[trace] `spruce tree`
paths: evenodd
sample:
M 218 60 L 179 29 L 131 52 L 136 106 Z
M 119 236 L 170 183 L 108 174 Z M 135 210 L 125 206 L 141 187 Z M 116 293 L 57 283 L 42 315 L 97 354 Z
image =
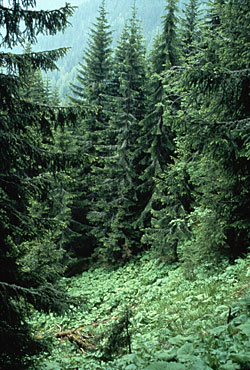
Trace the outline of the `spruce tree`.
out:
M 71 84 L 71 89 L 73 94 L 70 98 L 73 102 L 81 104 L 92 104 L 99 108 L 103 106 L 103 96 L 107 91 L 108 84 L 107 84 L 111 68 L 111 50 L 110 46 L 112 41 L 110 27 L 107 20 L 107 13 L 105 10 L 105 0 L 103 0 L 99 8 L 99 13 L 96 19 L 96 22 L 90 30 L 88 45 L 88 47 L 84 52 L 83 62 L 79 64 L 78 73 L 76 78 L 77 80 L 77 84 Z
M 186 103 L 185 98 L 188 94 L 187 89 L 184 89 L 181 83 L 184 74 L 187 69 L 196 62 L 196 56 L 198 53 L 198 40 L 201 40 L 199 18 L 199 12 L 198 1 L 194 0 L 190 0 L 185 6 L 181 27 L 179 34 L 178 49 L 176 55 L 179 55 L 179 63 L 165 72 L 164 84 L 165 96 L 164 106 L 165 112 L 163 119 L 166 126 L 170 128 L 170 132 L 175 136 L 174 142 L 175 148 L 172 154 L 172 160 L 168 161 L 168 165 L 158 176 L 155 181 L 154 204 L 156 205 L 152 210 L 152 228 L 148 230 L 152 244 L 158 254 L 167 261 L 173 261 L 179 258 L 178 248 L 186 239 L 190 234 L 188 226 L 188 214 L 192 210 L 193 202 L 193 186 L 189 183 L 190 177 L 188 170 L 192 154 L 188 152 L 186 143 L 182 136 L 187 133 L 183 128 L 183 123 L 180 117 L 185 117 L 185 107 Z
M 183 17 L 181 19 L 181 26 L 180 33 L 182 48 L 182 53 L 184 61 L 182 62 L 186 63 L 189 61 L 186 59 L 193 59 L 195 55 L 199 49 L 199 44 L 201 41 L 201 29 L 200 22 L 201 24 L 200 13 L 200 0 L 189 0 L 185 5 L 183 13 Z
M 35 308 L 45 310 L 58 309 L 63 306 L 66 297 L 55 285 L 57 278 L 57 267 L 53 270 L 50 264 L 55 263 L 56 255 L 48 263 L 47 268 L 33 271 L 31 259 L 28 264 L 24 263 L 28 243 L 39 236 L 39 231 L 44 231 L 51 221 L 47 219 L 36 218 L 30 211 L 31 204 L 39 203 L 46 198 L 47 184 L 43 176 L 45 171 L 53 171 L 58 167 L 59 159 L 43 149 L 43 142 L 51 136 L 51 122 L 55 120 L 55 112 L 36 103 L 23 95 L 24 84 L 22 78 L 29 66 L 46 70 L 55 68 L 55 61 L 68 51 L 64 48 L 44 53 L 28 53 L 17 55 L 10 53 L 0 52 L 0 66 L 2 70 L 0 77 L 0 153 L 1 157 L 0 172 L 0 242 L 1 246 L 0 255 L 0 344 L 1 348 L 0 367 L 7 370 L 16 368 L 23 369 L 28 367 L 29 355 L 36 352 L 40 345 L 33 337 L 26 319 L 26 315 L 31 303 Z M 2 0 L 0 3 L 0 25 L 2 29 L 0 45 L 10 48 L 25 42 L 35 42 L 38 33 L 54 35 L 59 31 L 64 30 L 68 24 L 67 17 L 73 14 L 73 9 L 69 4 L 57 11 L 30 11 L 28 7 L 34 7 L 37 3 L 32 0 L 13 1 L 6 8 Z M 46 245 L 43 251 L 46 255 Z
M 107 104 L 106 97 L 108 93 L 110 85 L 112 67 L 111 58 L 111 43 L 112 41 L 110 27 L 107 20 L 107 14 L 105 10 L 105 1 L 103 0 L 100 6 L 96 21 L 90 31 L 88 46 L 84 53 L 83 61 L 79 66 L 77 78 L 77 84 L 72 84 L 71 88 L 73 95 L 70 99 L 72 103 L 89 108 L 89 114 L 85 117 L 74 133 L 80 138 L 79 143 L 81 149 L 88 155 L 89 161 L 75 175 L 75 193 L 78 194 L 73 202 L 72 211 L 73 218 L 71 227 L 78 235 L 70 246 L 78 255 L 84 257 L 88 257 L 96 246 L 99 238 L 98 233 L 95 227 L 96 219 L 93 224 L 87 216 L 94 205 L 100 201 L 103 195 L 100 191 L 98 183 L 100 178 L 100 172 L 104 165 L 103 159 L 109 149 L 105 138 L 108 121 Z
M 34 68 L 31 63 L 27 61 L 27 65 L 23 70 L 21 76 L 20 74 L 20 78 L 22 85 L 20 91 L 20 96 L 21 94 L 23 99 L 28 100 L 35 103 L 45 104 L 46 100 L 46 93 L 41 71 L 40 69 Z M 32 55 L 32 47 L 31 43 L 27 43 L 24 48 L 23 52 L 27 55 Z
M 180 65 L 179 48 L 179 44 L 177 32 L 177 1 L 169 0 L 166 9 L 166 14 L 163 18 L 162 28 L 162 32 L 155 41 L 154 49 L 151 54 L 150 85 L 148 106 L 149 110 L 143 121 L 144 131 L 144 137 L 140 140 L 146 153 L 150 153 L 150 157 L 144 171 L 143 177 L 148 180 L 147 184 L 150 191 L 148 198 L 148 205 L 145 209 L 150 215 L 152 219 L 145 229 L 143 238 L 143 242 L 161 251 L 166 247 L 166 223 L 165 208 L 159 192 L 166 190 L 164 172 L 172 161 L 175 147 L 174 138 L 175 134 L 172 126 L 173 118 L 177 111 L 176 103 L 177 99 L 174 93 L 173 87 L 176 82 L 175 68 Z M 158 218 L 164 220 L 160 222 L 154 221 Z
M 140 247 L 141 232 L 138 225 L 139 218 L 144 207 L 145 196 L 140 177 L 142 173 L 144 153 L 139 142 L 142 129 L 141 123 L 146 111 L 146 73 L 145 48 L 141 31 L 136 15 L 136 10 L 133 6 L 133 14 L 124 28 L 114 56 L 113 98 L 112 99 L 113 113 L 110 120 L 109 136 L 113 137 L 112 150 L 105 160 L 105 166 L 102 172 L 105 179 L 106 189 L 106 205 L 102 204 L 106 212 L 105 222 L 99 225 L 106 231 L 102 238 L 103 247 L 99 248 L 99 254 L 106 260 L 114 261 L 122 257 L 127 258 L 138 251 Z
M 245 2 L 225 1 L 211 1 L 206 24 L 206 31 L 203 36 L 202 51 L 196 58 L 194 65 L 185 72 L 182 80 L 184 89 L 189 92 L 183 107 L 184 114 L 181 119 L 179 132 L 182 136 L 186 151 L 190 153 L 187 168 L 190 183 L 193 189 L 193 199 L 192 206 L 188 213 L 187 223 L 190 233 L 180 250 L 180 254 L 187 267 L 193 266 L 205 260 L 213 264 L 216 259 L 226 256 L 233 258 L 247 251 L 249 240 L 249 225 L 246 215 L 249 209 L 249 154 L 247 142 L 249 115 L 249 61 L 244 57 L 248 54 L 247 29 L 247 12 L 250 6 Z
M 172 138 L 173 140 L 173 135 L 163 123 L 164 119 L 165 100 L 164 75 L 166 71 L 179 64 L 178 50 L 177 25 L 177 20 L 176 15 L 177 9 L 175 0 L 168 1 L 166 8 L 166 14 L 163 19 L 162 28 L 162 32 L 155 40 L 154 46 L 150 56 L 150 67 L 149 71 L 150 77 L 149 96 L 147 104 L 148 110 L 143 122 L 144 130 L 144 138 L 142 144 L 145 148 L 146 152 L 150 153 L 150 163 L 146 170 L 148 173 L 148 178 L 153 177 L 157 174 L 158 171 L 161 172 L 169 161 L 174 148 Z
M 57 84 L 55 84 L 53 88 L 52 86 L 51 95 L 50 102 L 52 106 L 59 106 L 61 104 L 61 100 L 59 95 L 58 88 Z M 46 84 L 45 88 L 45 90 L 47 86 Z

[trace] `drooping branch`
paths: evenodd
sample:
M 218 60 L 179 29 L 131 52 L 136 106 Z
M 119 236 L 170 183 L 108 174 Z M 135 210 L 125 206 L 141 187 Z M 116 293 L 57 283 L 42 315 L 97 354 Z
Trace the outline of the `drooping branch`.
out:
M 35 307 L 39 306 L 39 308 L 47 312 L 51 309 L 58 310 L 64 309 L 69 301 L 68 296 L 57 289 L 51 284 L 47 283 L 46 285 L 41 286 L 37 288 L 29 287 L 29 288 L 15 284 L 4 282 L 0 282 L 0 296 L 4 297 L 6 296 L 15 298 L 15 300 L 20 300 L 23 298 Z M 2 301 L 4 304 L 4 299 Z M 7 309 L 9 307 L 5 307 Z
M 0 65 L 6 69 L 8 73 L 14 73 L 18 71 L 21 73 L 28 66 L 34 70 L 39 69 L 46 71 L 56 69 L 58 69 L 55 63 L 58 59 L 64 57 L 70 49 L 65 47 L 57 49 L 51 51 L 35 52 L 22 54 L 4 53 L 0 53 Z
M 19 3 L 15 2 L 11 9 L 0 4 L 0 26 L 4 28 L 2 41 L 0 45 L 11 48 L 20 43 L 22 44 L 28 41 L 33 43 L 37 41 L 37 34 L 50 35 L 54 35 L 59 31 L 64 31 L 71 23 L 66 19 L 70 16 L 72 16 L 75 8 L 68 3 L 66 3 L 64 7 L 56 10 L 44 11 L 36 11 L 23 9 Z M 34 6 L 35 2 L 26 2 L 26 5 Z

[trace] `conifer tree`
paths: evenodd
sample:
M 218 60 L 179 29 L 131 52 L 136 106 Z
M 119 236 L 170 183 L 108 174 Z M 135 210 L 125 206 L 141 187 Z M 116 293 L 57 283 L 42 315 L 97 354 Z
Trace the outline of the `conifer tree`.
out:
M 182 80 L 184 88 L 188 93 L 183 109 L 184 113 L 180 122 L 180 133 L 183 137 L 185 150 L 190 153 L 186 168 L 189 176 L 189 182 L 193 189 L 193 199 L 192 206 L 188 213 L 187 223 L 190 233 L 180 251 L 182 258 L 189 269 L 203 260 L 213 263 L 215 259 L 226 255 L 232 258 L 247 251 L 249 241 L 248 224 L 246 213 L 249 208 L 249 154 L 246 139 L 248 130 L 247 126 L 249 119 L 249 61 L 244 57 L 248 54 L 247 41 L 247 11 L 249 7 L 246 1 L 240 4 L 235 1 L 228 1 L 224 2 L 215 0 L 210 3 L 206 31 L 203 36 L 202 51 L 196 58 L 194 65 L 185 72 Z
M 136 252 L 140 246 L 141 232 L 138 226 L 138 220 L 144 207 L 144 194 L 141 187 L 142 183 L 140 177 L 143 167 L 142 162 L 144 154 L 139 141 L 142 129 L 141 122 L 146 112 L 145 97 L 146 73 L 145 48 L 141 31 L 136 15 L 136 8 L 132 7 L 133 14 L 124 28 L 114 56 L 114 73 L 113 84 L 117 89 L 112 99 L 113 107 L 113 112 L 110 122 L 109 135 L 113 137 L 112 154 L 106 157 L 103 175 L 106 185 L 106 198 L 107 204 L 103 205 L 107 215 L 105 224 L 99 224 L 106 231 L 102 238 L 103 248 L 98 249 L 105 259 L 114 261 L 118 258 L 127 257 L 131 254 Z
M 166 8 L 166 14 L 163 20 L 163 29 L 161 34 L 156 38 L 153 50 L 150 57 L 151 65 L 149 72 L 151 77 L 150 81 L 148 105 L 148 112 L 144 120 L 143 125 L 145 128 L 144 141 L 141 143 L 150 154 L 150 164 L 146 170 L 148 173 L 148 178 L 154 177 L 157 171 L 161 172 L 169 160 L 174 148 L 172 140 L 172 134 L 163 123 L 164 110 L 165 106 L 164 77 L 164 73 L 169 69 L 179 64 L 178 49 L 178 42 L 176 29 L 177 25 L 176 13 L 177 9 L 175 0 L 168 1 Z
M 110 86 L 111 72 L 112 71 L 111 56 L 112 51 L 110 46 L 112 41 L 110 27 L 107 20 L 107 14 L 105 10 L 105 1 L 103 0 L 99 8 L 99 12 L 95 23 L 90 31 L 88 47 L 84 54 L 83 61 L 78 69 L 77 84 L 72 84 L 71 89 L 74 96 L 69 99 L 75 104 L 88 107 L 89 113 L 83 120 L 77 129 L 75 134 L 80 137 L 79 144 L 89 158 L 87 165 L 81 168 L 76 175 L 75 192 L 78 193 L 72 207 L 73 220 L 71 225 L 72 229 L 77 232 L 78 236 L 71 245 L 79 256 L 89 256 L 95 247 L 98 239 L 97 231 L 87 217 L 93 206 L 99 201 L 103 194 L 99 190 L 98 183 L 100 179 L 100 170 L 104 167 L 103 159 L 109 149 L 105 138 L 108 121 L 107 104 L 106 98 Z
M 52 88 L 51 93 L 51 97 L 50 101 L 52 106 L 59 106 L 61 102 L 60 99 L 58 88 L 57 84 L 54 84 L 56 85 Z
M 199 11 L 200 4 L 200 0 L 189 0 L 185 5 L 183 12 L 184 14 L 181 20 L 181 28 L 180 32 L 182 48 L 182 52 L 185 64 L 187 62 L 187 58 L 193 58 L 196 53 L 198 52 L 199 48 L 199 44 L 201 41 L 200 17 L 200 9 Z
M 50 78 L 49 80 L 48 74 L 47 74 L 44 80 L 43 85 L 44 83 L 44 88 L 45 96 L 47 99 L 47 104 L 50 105 L 54 106 L 58 106 L 59 104 L 59 101 L 57 101 L 58 104 L 52 104 L 52 86 Z
M 0 172 L 0 287 L 0 344 L 1 348 L 0 367 L 7 370 L 16 368 L 23 369 L 28 367 L 29 355 L 35 352 L 40 346 L 32 336 L 26 320 L 27 309 L 32 305 L 36 308 L 46 310 L 61 308 L 66 297 L 55 285 L 58 275 L 57 266 L 53 269 L 50 264 L 56 263 L 56 255 L 49 261 L 48 265 L 34 271 L 31 259 L 27 265 L 24 261 L 28 244 L 49 226 L 49 220 L 37 218 L 30 211 L 31 203 L 39 202 L 46 198 L 47 184 L 43 176 L 44 171 L 54 171 L 59 166 L 59 158 L 44 150 L 43 142 L 51 136 L 51 122 L 55 120 L 55 112 L 38 104 L 22 94 L 24 84 L 22 78 L 28 67 L 47 70 L 56 67 L 54 62 L 68 51 L 65 48 L 42 53 L 26 53 L 22 55 L 0 52 L 0 67 L 4 68 L 0 76 L 0 153 L 1 157 Z M 0 14 L 1 38 L 0 45 L 10 48 L 25 42 L 35 42 L 37 33 L 54 35 L 58 31 L 64 30 L 68 24 L 67 17 L 73 14 L 73 9 L 69 4 L 57 11 L 32 11 L 27 8 L 36 6 L 35 0 L 12 0 L 7 8 L 0 0 Z M 46 244 L 43 250 L 46 255 Z
M 22 84 L 20 92 L 20 95 L 22 95 L 23 99 L 31 101 L 37 103 L 44 104 L 46 95 L 44 83 L 42 76 L 41 69 L 35 69 L 30 62 L 27 61 L 27 66 L 24 68 L 20 77 Z M 31 43 L 27 43 L 24 48 L 23 52 L 28 55 L 32 55 L 32 47 Z
M 179 45 L 177 31 L 177 1 L 169 0 L 166 9 L 166 14 L 163 19 L 162 32 L 155 41 L 154 49 L 151 54 L 151 68 L 150 72 L 152 76 L 150 82 L 149 99 L 148 103 L 149 111 L 143 121 L 144 131 L 144 137 L 140 140 L 146 153 L 150 153 L 150 157 L 144 171 L 143 179 L 148 179 L 148 187 L 150 191 L 148 198 L 148 206 L 144 209 L 155 218 L 160 218 L 165 219 L 165 212 L 161 197 L 159 194 L 159 186 L 166 190 L 163 174 L 166 169 L 168 164 L 171 163 L 175 148 L 174 141 L 174 131 L 172 127 L 173 116 L 176 112 L 175 101 L 178 101 L 173 93 L 173 88 L 176 78 L 173 72 L 180 63 L 179 52 Z M 143 242 L 153 246 L 157 249 L 162 249 L 167 244 L 164 236 L 166 225 L 165 220 L 162 224 L 162 227 L 152 219 L 151 223 L 146 226 L 143 238 Z M 159 231 L 162 230 L 163 234 Z
M 183 123 L 179 118 L 185 116 L 185 96 L 188 95 L 188 91 L 184 89 L 181 83 L 185 70 L 195 63 L 195 57 L 198 53 L 197 44 L 198 40 L 201 39 L 200 32 L 198 4 L 197 0 L 191 0 L 185 4 L 184 16 L 182 19 L 182 25 L 179 35 L 181 39 L 178 43 L 179 65 L 165 72 L 164 84 L 165 96 L 165 103 L 164 101 L 165 112 L 163 117 L 165 125 L 169 127 L 171 133 L 175 136 L 174 143 L 176 147 L 172 153 L 172 159 L 155 180 L 155 185 L 154 200 L 156 207 L 152 209 L 152 229 L 148 230 L 152 244 L 158 255 L 168 261 L 173 261 L 178 259 L 178 246 L 182 244 L 190 234 L 187 223 L 188 215 L 192 208 L 193 200 L 192 186 L 189 181 L 190 177 L 188 170 L 190 158 L 192 154 L 187 151 L 187 146 L 183 138 L 186 133 L 183 129 Z
M 91 29 L 90 32 L 88 44 L 88 48 L 84 52 L 83 62 L 79 64 L 77 79 L 78 84 L 71 84 L 71 89 L 73 94 L 70 98 L 73 102 L 81 104 L 92 104 L 98 107 L 103 107 L 103 95 L 107 93 L 108 81 L 108 77 L 110 73 L 111 61 L 111 50 L 110 46 L 112 41 L 110 27 L 107 20 L 107 13 L 105 10 L 105 0 L 103 0 L 99 8 L 99 13 L 96 19 L 96 22 Z

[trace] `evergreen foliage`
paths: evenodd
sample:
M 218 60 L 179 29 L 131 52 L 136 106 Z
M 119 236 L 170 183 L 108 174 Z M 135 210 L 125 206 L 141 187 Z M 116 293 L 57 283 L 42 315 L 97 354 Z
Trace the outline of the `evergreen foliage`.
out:
M 51 228 L 50 221 L 47 217 L 43 217 L 41 209 L 47 197 L 47 192 L 50 188 L 50 182 L 46 178 L 46 172 L 50 173 L 61 166 L 59 159 L 49 151 L 45 143 L 52 142 L 51 122 L 55 122 L 56 118 L 54 110 L 37 103 L 39 98 L 34 91 L 30 93 L 28 89 L 34 86 L 37 81 L 41 82 L 40 76 L 33 73 L 34 69 L 41 68 L 45 70 L 52 68 L 58 58 L 66 53 L 66 48 L 55 51 L 37 54 L 30 52 L 20 55 L 5 53 L 0 53 L 0 64 L 2 71 L 0 78 L 0 99 L 1 103 L 0 112 L 0 153 L 1 157 L 0 172 L 1 195 L 0 206 L 0 301 L 1 308 L 0 319 L 0 334 L 1 350 L 0 367 L 6 369 L 21 368 L 28 368 L 29 354 L 42 347 L 33 336 L 25 318 L 32 306 L 38 309 L 48 310 L 62 309 L 66 300 L 65 294 L 55 284 L 62 269 L 59 264 L 61 252 L 57 250 L 52 238 L 44 237 Z M 7 46 L 11 48 L 17 44 L 25 41 L 34 42 L 38 33 L 46 33 L 53 34 L 64 29 L 68 24 L 67 17 L 72 14 L 73 9 L 69 4 L 57 11 L 45 12 L 28 10 L 28 6 L 35 7 L 35 1 L 22 0 L 10 2 L 9 7 L 5 7 L 1 0 L 0 5 L 1 46 Z M 28 86 L 27 75 L 30 71 L 33 80 Z M 37 215 L 33 211 L 39 203 L 39 211 Z M 29 259 L 28 254 L 33 254 L 37 247 L 36 255 Z
M 105 1 L 103 0 L 99 10 L 99 14 L 96 19 L 96 22 L 91 29 L 89 37 L 88 47 L 84 52 L 83 62 L 78 69 L 78 73 L 77 77 L 78 85 L 74 84 L 71 85 L 73 94 L 77 96 L 69 98 L 75 103 L 95 104 L 98 108 L 103 106 L 102 105 L 103 94 L 107 93 L 107 84 L 108 76 L 110 72 L 111 62 L 110 56 L 111 52 L 110 46 L 111 42 L 111 32 L 107 20 L 107 14 L 105 10 Z
M 144 178 L 152 179 L 150 184 L 151 194 L 148 208 L 151 214 L 151 225 L 149 224 L 145 231 L 142 241 L 147 244 L 152 246 L 164 254 L 163 250 L 168 247 L 166 236 L 168 232 L 165 213 L 164 200 L 161 193 L 167 191 L 165 183 L 165 178 L 163 174 L 170 162 L 171 164 L 175 146 L 174 137 L 175 135 L 172 126 L 173 117 L 176 113 L 176 104 L 177 98 L 174 94 L 173 86 L 176 82 L 176 78 L 173 72 L 179 64 L 179 57 L 177 27 L 177 2 L 174 0 L 168 2 L 166 9 L 166 13 L 162 23 L 162 32 L 155 41 L 155 46 L 151 54 L 151 70 L 152 76 L 150 80 L 149 101 L 148 105 L 150 110 L 146 115 L 143 122 L 145 133 L 142 142 L 147 152 L 150 153 L 150 160 L 145 170 Z M 163 219 L 156 223 L 155 218 Z
M 113 262 L 122 257 L 127 258 L 140 249 L 140 232 L 137 223 L 144 205 L 144 201 L 140 178 L 142 171 L 142 161 L 144 154 L 138 142 L 141 135 L 141 127 L 140 123 L 146 111 L 145 100 L 146 93 L 145 89 L 146 77 L 145 49 L 140 28 L 136 16 L 136 9 L 132 8 L 133 14 L 123 31 L 114 56 L 113 96 L 109 97 L 112 110 L 107 136 L 111 142 L 111 152 L 106 156 L 103 174 L 106 185 L 106 204 L 100 204 L 106 211 L 106 232 L 103 236 L 102 240 L 104 248 L 99 248 L 99 255 Z M 105 194 L 102 186 L 102 194 Z
M 27 64 L 26 68 L 22 72 L 20 76 L 21 81 L 22 85 L 20 93 L 22 99 L 30 101 L 39 104 L 46 104 L 46 96 L 48 99 L 50 94 L 48 90 L 48 85 L 46 91 L 44 83 L 42 76 L 42 73 L 40 69 L 35 69 L 26 59 L 25 61 Z M 30 42 L 24 47 L 24 55 L 29 56 L 32 52 L 32 47 Z
M 187 101 L 186 112 L 189 118 L 189 123 L 185 120 L 185 129 L 190 131 L 185 136 L 186 148 L 195 158 L 189 166 L 190 181 L 194 188 L 194 198 L 193 209 L 190 213 L 188 222 L 193 235 L 183 249 L 183 258 L 187 261 L 194 260 L 195 255 L 199 262 L 204 255 L 213 260 L 215 255 L 226 253 L 231 257 L 247 252 L 249 243 L 248 224 L 246 213 L 249 208 L 249 196 L 247 190 L 249 186 L 249 160 L 246 139 L 248 130 L 247 125 L 249 118 L 249 81 L 248 70 L 249 66 L 244 58 L 247 42 L 240 44 L 238 56 L 233 40 L 244 39 L 248 33 L 246 23 L 242 20 L 240 33 L 238 39 L 238 31 L 234 32 L 233 19 L 229 14 L 239 17 L 239 12 L 247 13 L 248 5 L 243 3 L 241 7 L 235 2 L 228 2 L 224 4 L 214 0 L 209 11 L 209 32 L 204 38 L 203 51 L 193 68 L 186 73 L 185 83 L 189 90 L 190 97 Z M 232 47 L 234 56 L 231 54 Z
M 64 100 L 70 93 L 69 83 L 77 84 L 78 82 L 76 78 L 77 74 L 77 66 L 81 60 L 83 51 L 88 47 L 89 34 L 85 31 L 90 29 L 95 21 L 96 17 L 101 1 L 97 0 L 87 1 L 77 1 L 78 8 L 71 19 L 72 27 L 69 27 L 63 35 L 59 34 L 53 37 L 39 37 L 38 46 L 38 50 L 43 49 L 48 50 L 56 48 L 59 45 L 66 45 L 72 47 L 66 57 L 59 61 L 60 72 L 56 71 L 49 75 L 54 85 L 57 81 L 60 97 Z M 136 0 L 136 6 L 138 9 L 138 17 L 142 22 L 144 36 L 148 46 L 152 47 L 152 42 L 160 27 L 161 17 L 164 13 L 164 8 L 165 2 L 162 0 L 155 0 L 153 2 L 142 0 Z M 106 0 L 105 8 L 108 13 L 107 17 L 113 31 L 112 35 L 113 39 L 112 46 L 115 47 L 124 26 L 127 20 L 129 9 L 133 6 L 134 0 L 120 0 L 114 5 L 113 0 Z M 43 0 L 47 7 L 54 6 L 47 0 Z
M 198 263 L 203 259 L 212 261 L 226 254 L 231 258 L 246 249 L 248 239 L 246 213 L 249 207 L 247 189 L 249 159 L 247 143 L 240 151 L 236 130 L 232 126 L 238 122 L 246 124 L 249 114 L 247 110 L 247 72 L 245 56 L 242 68 L 240 58 L 232 55 L 231 49 L 236 50 L 228 40 L 235 39 L 231 31 L 233 15 L 242 10 L 235 5 L 229 12 L 230 5 L 212 1 L 205 24 L 201 25 L 200 2 L 192 0 L 186 3 L 181 22 L 181 30 L 176 30 L 179 24 L 177 2 L 173 0 L 167 2 L 162 24 L 162 33 L 156 38 L 153 50 L 145 60 L 145 52 L 135 13 L 125 26 L 114 54 L 112 69 L 107 75 L 103 90 L 89 91 L 89 86 L 102 75 L 102 71 L 95 62 L 94 53 L 98 56 L 106 53 L 95 53 L 98 38 L 103 24 L 93 32 L 93 42 L 81 74 L 86 79 L 96 77 L 81 87 L 83 101 L 100 106 L 94 119 L 91 114 L 85 121 L 84 141 L 90 143 L 92 161 L 85 177 L 89 191 L 83 191 L 87 211 L 83 211 L 85 227 L 96 241 L 97 255 L 107 261 L 115 261 L 121 257 L 126 258 L 141 248 L 141 241 L 148 247 L 153 247 L 157 254 L 170 261 L 180 258 L 189 266 Z M 243 45 L 248 45 L 243 21 L 242 42 L 236 45 L 244 56 Z M 239 61 L 239 66 L 235 67 L 234 59 Z M 243 128 L 240 135 L 247 135 Z M 150 62 L 146 69 L 146 59 Z
M 199 49 L 199 44 L 201 41 L 201 12 L 200 8 L 201 4 L 199 0 L 190 0 L 184 5 L 183 16 L 181 19 L 181 27 L 180 32 L 182 48 L 182 53 L 184 57 L 184 63 L 188 63 L 188 57 L 190 58 L 194 57 L 197 53 Z
M 1 23 L 4 27 L 1 43 L 1 46 L 7 46 L 11 48 L 16 45 L 21 44 L 28 41 L 33 43 L 37 41 L 37 34 L 51 35 L 55 35 L 57 32 L 64 31 L 69 24 L 67 18 L 72 15 L 73 7 L 68 3 L 64 4 L 66 6 L 55 11 L 48 11 L 44 12 L 40 11 L 32 11 L 27 8 L 31 7 L 35 8 L 36 4 L 36 0 L 12 0 L 9 7 L 4 6 L 3 0 L 1 0 L 0 7 Z
M 108 119 L 106 95 L 110 86 L 111 74 L 111 40 L 112 42 L 110 27 L 107 21 L 107 14 L 105 10 L 105 1 L 103 1 L 99 8 L 99 13 L 89 35 L 89 45 L 83 57 L 83 63 L 80 63 L 77 76 L 78 84 L 72 84 L 71 88 L 74 96 L 70 97 L 71 103 L 89 107 L 89 113 L 84 119 L 77 129 L 76 133 L 78 137 L 82 136 L 78 144 L 89 158 L 89 161 L 75 174 L 76 184 L 75 191 L 78 195 L 72 205 L 72 229 L 78 233 L 79 237 L 75 239 L 71 244 L 71 248 L 77 255 L 88 258 L 97 244 L 99 237 L 97 230 L 92 228 L 96 222 L 92 223 L 87 216 L 93 209 L 103 195 L 103 193 L 99 193 L 99 185 L 100 172 L 103 167 L 103 158 L 108 151 L 108 147 L 104 138 L 108 123 Z
M 190 0 L 185 7 L 181 29 L 177 33 L 177 19 L 174 15 L 176 10 L 175 6 L 175 2 L 169 2 L 167 15 L 164 24 L 165 36 L 168 40 L 167 46 L 161 48 L 167 50 L 172 51 L 172 56 L 163 67 L 165 69 L 164 76 L 161 80 L 163 97 L 163 103 L 162 105 L 164 110 L 162 122 L 167 140 L 164 147 L 169 149 L 162 166 L 157 166 L 161 169 L 156 172 L 152 206 L 151 211 L 152 217 L 151 228 L 147 228 L 143 241 L 151 244 L 155 250 L 157 255 L 161 255 L 164 260 L 171 262 L 179 258 L 178 245 L 181 245 L 190 236 L 190 231 L 187 225 L 187 216 L 190 211 L 193 198 L 193 187 L 189 180 L 190 176 L 187 170 L 189 158 L 183 136 L 186 132 L 180 131 L 179 120 L 179 116 L 184 108 L 185 97 L 188 93 L 183 88 L 181 83 L 184 72 L 189 64 L 194 62 L 197 52 L 197 43 L 199 32 L 198 6 L 197 1 Z M 170 60 L 173 60 L 175 64 L 171 65 Z
M 246 86 L 247 74 L 243 76 L 241 72 L 241 58 L 237 55 L 238 65 L 235 72 L 232 68 L 232 60 L 226 57 L 231 45 L 224 48 L 224 40 L 229 40 L 231 36 L 232 24 L 228 24 L 230 16 L 225 16 L 231 5 L 214 2 L 211 6 L 206 30 L 202 35 L 200 51 L 197 47 L 197 40 L 185 40 L 186 48 L 182 49 L 184 58 L 182 67 L 166 75 L 165 90 L 167 95 L 170 87 L 172 94 L 164 105 L 166 112 L 164 116 L 165 121 L 175 132 L 175 142 L 177 146 L 174 160 L 159 177 L 154 196 L 160 206 L 152 211 L 152 224 L 156 230 L 148 229 L 144 239 L 151 242 L 160 253 L 169 255 L 169 251 L 174 251 L 172 258 L 180 257 L 185 262 L 187 269 L 205 260 L 211 263 L 226 254 L 231 258 L 247 251 L 248 241 L 247 222 L 243 211 L 249 208 L 246 191 L 249 171 L 249 160 L 247 154 L 239 154 L 239 142 L 245 147 L 244 140 L 240 139 L 243 132 L 247 135 L 243 124 L 249 115 L 245 107 L 248 94 L 247 89 L 241 89 L 242 83 Z M 188 25 L 189 17 L 184 23 L 183 33 L 188 34 L 187 26 L 193 28 L 192 24 L 197 26 L 192 35 L 199 35 L 198 11 L 191 1 L 187 8 L 187 16 L 192 12 L 194 20 Z M 179 104 L 171 104 L 172 96 Z M 242 34 L 246 34 L 243 21 Z M 238 125 L 242 126 L 240 134 Z M 244 199 L 239 195 L 244 193 Z
M 130 322 L 129 320 L 132 313 L 130 307 L 126 307 L 115 322 L 111 324 L 107 331 L 100 335 L 100 339 L 104 340 L 102 347 L 102 360 L 106 362 L 110 361 L 116 355 L 120 356 L 123 352 L 131 354 L 132 352 L 131 345 Z

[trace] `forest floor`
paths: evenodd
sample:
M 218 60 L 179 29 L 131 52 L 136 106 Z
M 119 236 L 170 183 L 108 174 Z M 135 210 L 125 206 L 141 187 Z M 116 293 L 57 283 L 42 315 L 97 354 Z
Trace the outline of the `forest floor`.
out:
M 51 343 L 52 351 L 36 359 L 36 369 L 50 370 L 65 369 L 84 369 L 89 370 L 104 369 L 191 370 L 246 370 L 250 368 L 250 256 L 238 260 L 232 266 L 225 262 L 208 272 L 205 266 L 201 266 L 188 276 L 180 264 L 169 265 L 152 258 L 151 253 L 145 253 L 142 257 L 138 257 L 124 266 L 118 268 L 96 267 L 75 277 L 62 279 L 62 283 L 72 298 L 72 303 L 68 311 L 63 315 L 34 313 L 31 319 L 35 337 L 45 339 Z

